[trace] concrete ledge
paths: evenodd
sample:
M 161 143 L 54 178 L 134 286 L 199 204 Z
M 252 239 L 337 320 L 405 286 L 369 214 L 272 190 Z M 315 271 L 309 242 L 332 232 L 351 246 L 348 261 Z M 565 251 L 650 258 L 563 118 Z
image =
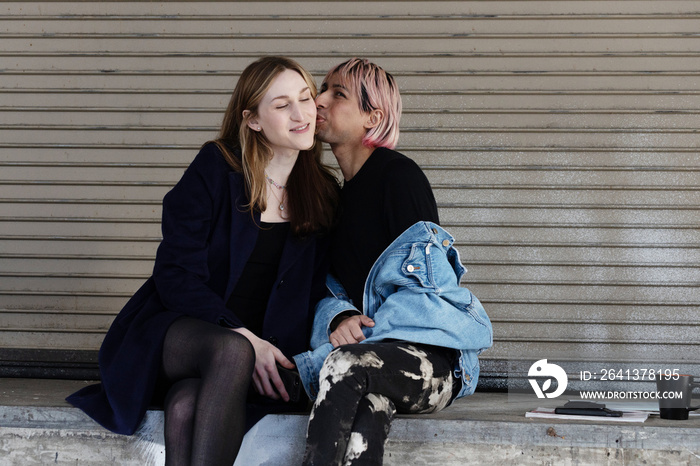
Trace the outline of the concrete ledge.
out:
M 415 465 L 516 464 L 520 465 L 563 464 L 591 465 L 610 464 L 675 464 L 700 465 L 700 416 L 687 421 L 669 421 L 652 417 L 642 424 L 530 419 L 523 417 L 526 411 L 538 406 L 553 406 L 561 402 L 547 400 L 509 401 L 505 393 L 478 393 L 460 401 L 443 412 L 433 415 L 400 416 L 393 424 L 385 456 L 385 465 Z M 92 464 L 161 465 L 164 461 L 162 411 L 149 411 L 142 426 L 135 436 L 120 436 L 101 428 L 81 412 L 61 400 L 84 382 L 17 379 L 0 379 L 0 463 L 4 465 L 53 464 Z M 301 462 L 307 415 L 292 415 L 267 416 L 247 434 L 236 465 L 295 465 Z

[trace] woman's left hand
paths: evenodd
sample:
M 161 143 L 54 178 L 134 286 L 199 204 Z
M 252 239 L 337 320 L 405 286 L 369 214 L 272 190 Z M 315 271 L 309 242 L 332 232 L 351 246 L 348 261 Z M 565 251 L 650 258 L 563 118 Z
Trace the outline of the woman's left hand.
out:
M 289 396 L 279 375 L 276 365 L 277 362 L 282 366 L 289 369 L 294 369 L 295 365 L 288 359 L 284 355 L 279 349 L 267 341 L 260 338 L 244 327 L 231 329 L 246 337 L 251 343 L 255 351 L 256 360 L 253 376 L 253 382 L 258 393 L 276 400 L 281 398 L 285 401 L 289 401 Z

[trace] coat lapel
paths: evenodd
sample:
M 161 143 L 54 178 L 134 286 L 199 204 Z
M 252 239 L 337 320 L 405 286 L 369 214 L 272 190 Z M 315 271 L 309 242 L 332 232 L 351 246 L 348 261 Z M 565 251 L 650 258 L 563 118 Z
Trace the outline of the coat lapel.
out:
M 251 221 L 251 215 L 246 206 L 248 201 L 244 188 L 244 182 L 241 174 L 232 171 L 229 175 L 231 216 L 230 270 L 225 297 L 227 301 L 235 287 L 254 248 L 258 236 L 259 228 L 255 225 L 260 223 L 260 212 L 254 212 L 255 223 Z M 311 235 L 302 239 L 290 236 L 286 240 L 278 271 L 278 277 L 283 277 L 305 253 L 314 253 L 308 249 L 315 243 L 315 236 Z
M 302 239 L 289 235 L 286 241 L 280 262 L 278 273 L 278 277 L 283 277 L 286 272 L 301 258 L 304 253 L 314 253 L 308 249 L 314 243 L 312 235 Z
M 243 176 L 239 173 L 232 171 L 229 175 L 230 205 L 230 215 L 231 221 L 230 230 L 230 269 L 225 298 L 227 302 L 232 293 L 255 246 L 259 230 L 251 219 L 250 211 L 246 207 L 248 200 L 245 194 Z M 260 214 L 255 211 L 254 216 L 256 224 L 260 222 Z

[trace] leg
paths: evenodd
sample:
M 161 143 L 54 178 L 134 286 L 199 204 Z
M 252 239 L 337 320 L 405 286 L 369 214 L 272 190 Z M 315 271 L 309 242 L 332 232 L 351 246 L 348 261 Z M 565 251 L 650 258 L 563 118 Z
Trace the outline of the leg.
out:
M 182 318 L 172 324 L 166 335 L 163 352 L 163 374 L 172 386 L 167 396 L 166 411 L 166 463 L 172 464 L 232 465 L 244 436 L 246 397 L 251 382 L 255 359 L 254 349 L 246 338 L 228 329 L 192 318 Z M 192 452 L 189 457 L 179 457 L 188 453 Z
M 180 464 L 188 464 L 192 455 L 191 451 L 194 426 L 194 417 L 199 387 L 199 379 L 191 378 L 178 381 L 169 389 L 164 403 L 165 425 L 164 436 L 169 466 L 174 466 Z
M 354 423 L 366 426 L 373 421 L 356 418 L 361 399 L 368 393 L 383 395 L 392 401 L 399 412 L 413 413 L 430 412 L 441 409 L 452 400 L 452 357 L 454 352 L 443 348 L 400 342 L 347 345 L 337 348 L 326 359 L 320 375 L 320 391 L 311 414 L 307 434 L 307 445 L 304 465 L 338 465 L 344 458 Z M 384 440 L 388 434 L 388 426 L 374 429 L 375 434 L 385 431 Z
M 355 466 L 366 465 L 381 465 L 384 454 L 384 447 L 396 409 L 393 402 L 385 396 L 373 393 L 369 393 L 360 400 L 345 455 L 343 464 Z

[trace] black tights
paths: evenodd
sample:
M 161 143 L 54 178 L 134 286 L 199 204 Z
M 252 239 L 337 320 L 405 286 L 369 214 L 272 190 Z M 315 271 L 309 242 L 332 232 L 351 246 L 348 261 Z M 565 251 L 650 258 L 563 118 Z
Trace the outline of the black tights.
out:
M 165 431 L 166 465 L 233 465 L 245 432 L 246 398 L 251 381 L 255 362 L 255 352 L 249 341 L 243 336 L 231 330 L 193 318 L 181 318 L 173 323 L 166 334 L 163 351 L 163 373 L 170 387 L 165 398 Z

